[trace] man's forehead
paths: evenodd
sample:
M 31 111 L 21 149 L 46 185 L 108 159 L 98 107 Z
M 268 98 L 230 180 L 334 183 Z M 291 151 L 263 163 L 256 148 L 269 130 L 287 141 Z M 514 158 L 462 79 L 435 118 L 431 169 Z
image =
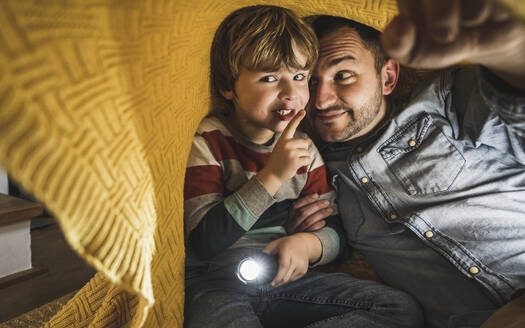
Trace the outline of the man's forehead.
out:
M 359 60 L 367 50 L 365 49 L 358 33 L 353 29 L 347 27 L 343 27 L 326 35 L 319 40 L 319 64 L 330 66 L 335 65 L 341 61 L 341 59 L 355 60 Z

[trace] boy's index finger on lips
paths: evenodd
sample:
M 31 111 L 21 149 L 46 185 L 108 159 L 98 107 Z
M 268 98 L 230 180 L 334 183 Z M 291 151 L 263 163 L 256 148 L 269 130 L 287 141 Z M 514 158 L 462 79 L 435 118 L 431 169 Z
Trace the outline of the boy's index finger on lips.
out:
M 283 139 L 292 139 L 301 121 L 305 116 L 305 112 L 304 110 L 300 110 L 289 123 L 286 127 L 282 133 L 280 138 Z

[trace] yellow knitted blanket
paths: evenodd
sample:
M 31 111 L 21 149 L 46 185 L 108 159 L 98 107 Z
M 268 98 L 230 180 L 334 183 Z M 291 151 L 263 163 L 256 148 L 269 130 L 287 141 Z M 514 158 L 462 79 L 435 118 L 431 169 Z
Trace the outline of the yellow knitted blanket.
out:
M 238 7 L 262 3 L 284 6 L 294 10 L 300 15 L 325 14 L 345 16 L 381 29 L 398 11 L 394 0 L 257 1 L 237 0 L 72 0 L 62 1 L 2 0 L 0 4 L 0 164 L 25 188 L 30 191 L 54 213 L 70 245 L 99 272 L 46 326 L 51 327 L 182 327 L 184 295 L 183 185 L 186 160 L 194 131 L 209 108 L 208 76 L 209 50 L 215 29 L 225 16 Z M 525 4 L 520 0 L 506 0 L 521 16 L 525 18 Z

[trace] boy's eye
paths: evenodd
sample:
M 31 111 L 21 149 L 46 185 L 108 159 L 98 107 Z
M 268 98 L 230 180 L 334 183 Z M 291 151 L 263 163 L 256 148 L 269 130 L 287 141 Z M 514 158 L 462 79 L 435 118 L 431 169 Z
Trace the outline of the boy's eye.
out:
M 340 71 L 335 74 L 334 79 L 336 81 L 347 82 L 351 82 L 350 78 L 351 79 L 355 77 L 355 74 L 352 73 L 347 71 Z
M 301 73 L 298 74 L 294 76 L 294 80 L 298 81 L 302 81 L 306 78 L 305 74 Z
M 277 81 L 276 77 L 271 75 L 267 75 L 269 76 L 265 76 L 260 79 L 261 82 L 273 82 Z

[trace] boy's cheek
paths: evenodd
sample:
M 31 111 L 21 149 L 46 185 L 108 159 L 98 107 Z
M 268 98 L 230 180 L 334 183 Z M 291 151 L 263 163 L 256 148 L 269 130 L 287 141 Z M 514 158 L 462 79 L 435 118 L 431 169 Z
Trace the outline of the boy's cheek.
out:
M 303 91 L 302 98 L 301 108 L 299 109 L 306 109 L 306 107 L 310 98 L 310 94 L 308 86 L 305 87 L 307 88 Z

